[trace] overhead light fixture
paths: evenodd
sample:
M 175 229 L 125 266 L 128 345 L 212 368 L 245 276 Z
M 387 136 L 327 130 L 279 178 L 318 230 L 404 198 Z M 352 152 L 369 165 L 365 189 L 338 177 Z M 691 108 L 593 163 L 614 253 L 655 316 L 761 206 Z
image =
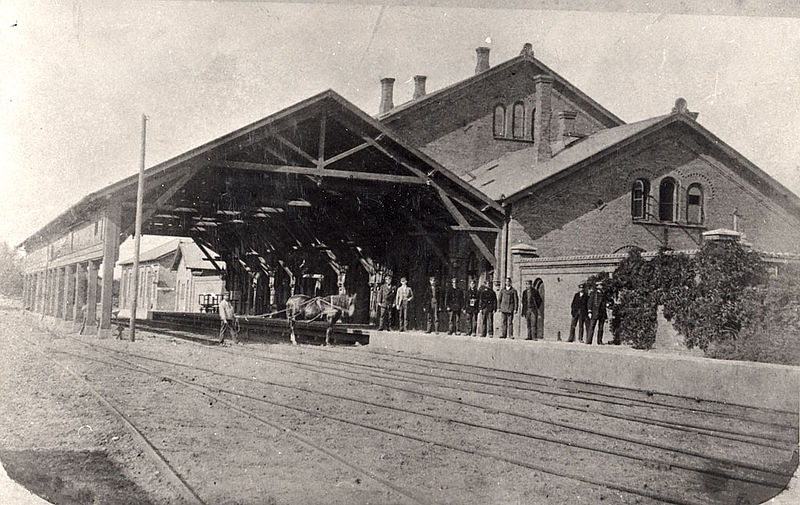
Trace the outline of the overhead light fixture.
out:
M 303 207 L 308 208 L 312 207 L 312 204 L 306 200 L 300 199 L 296 200 L 291 200 L 287 202 L 287 205 L 291 207 Z
M 173 212 L 186 213 L 197 213 L 198 211 L 197 209 L 188 207 L 177 207 L 173 209 Z

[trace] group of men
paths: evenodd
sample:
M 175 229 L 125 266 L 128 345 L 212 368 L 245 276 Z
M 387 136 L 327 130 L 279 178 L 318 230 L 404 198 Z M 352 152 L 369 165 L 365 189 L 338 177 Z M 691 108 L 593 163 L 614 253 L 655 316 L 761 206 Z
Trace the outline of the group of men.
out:
M 573 297 L 571 305 L 571 313 L 572 317 L 568 342 L 575 342 L 575 329 L 578 328 L 578 341 L 592 344 L 595 336 L 597 345 L 603 345 L 604 326 L 608 316 L 607 309 L 610 303 L 602 282 L 589 285 L 589 292 L 585 283 L 579 284 L 578 291 Z M 620 344 L 615 337 L 613 344 Z
M 440 318 L 446 313 L 447 334 L 461 334 L 461 320 L 463 314 L 466 318 L 466 334 L 470 336 L 494 337 L 494 314 L 499 311 L 501 318 L 501 333 L 498 338 L 513 337 L 513 317 L 520 305 L 519 297 L 509 278 L 506 279 L 504 288 L 500 289 L 499 296 L 484 281 L 477 287 L 475 279 L 470 279 L 468 288 L 464 290 L 459 287 L 457 278 L 453 277 L 450 286 L 443 288 L 439 286 L 436 277 L 430 277 L 428 285 L 421 291 L 422 309 L 426 319 L 426 333 L 439 332 Z M 378 290 L 379 325 L 378 330 L 390 330 L 393 311 L 397 311 L 399 331 L 406 331 L 408 327 L 408 311 L 414 295 L 405 277 L 401 278 L 401 287 L 395 287 L 392 283 L 392 275 L 385 275 L 384 283 Z M 543 301 L 539 293 L 528 280 L 521 300 L 522 314 L 528 325 L 527 339 L 534 340 L 542 338 L 538 331 L 538 316 Z

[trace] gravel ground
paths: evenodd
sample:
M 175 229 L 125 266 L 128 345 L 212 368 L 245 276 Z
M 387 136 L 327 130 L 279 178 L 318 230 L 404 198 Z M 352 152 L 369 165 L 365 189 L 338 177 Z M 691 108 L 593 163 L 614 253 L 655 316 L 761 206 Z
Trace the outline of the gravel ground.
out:
M 753 430 L 753 423 L 655 407 L 617 407 L 592 400 L 554 397 L 518 382 L 481 378 L 465 368 L 452 371 L 408 358 L 370 352 L 369 348 L 327 348 L 278 344 L 250 344 L 226 350 L 140 332 L 136 343 L 80 337 L 82 341 L 129 353 L 126 359 L 160 372 L 155 376 L 131 370 L 106 350 L 34 328 L 21 313 L 7 309 L 0 314 L 0 387 L 4 400 L 0 416 L 0 457 L 11 477 L 54 503 L 142 504 L 181 503 L 177 493 L 133 442 L 124 427 L 76 380 L 37 352 L 42 351 L 84 377 L 142 431 L 207 504 L 378 504 L 415 502 L 364 474 L 303 443 L 283 430 L 272 428 L 160 375 L 211 386 L 218 394 L 261 417 L 294 432 L 425 503 L 460 504 L 647 504 L 661 501 L 553 474 L 573 475 L 679 498 L 687 503 L 758 504 L 781 490 L 680 469 L 669 462 L 767 478 L 770 474 L 672 453 L 553 424 L 569 424 L 782 470 L 791 473 L 796 465 L 790 452 L 545 405 L 543 401 L 684 422 L 707 423 L 735 430 Z M 630 453 L 646 460 L 641 461 L 463 424 L 464 422 Z M 758 423 L 758 432 L 796 439 L 797 433 Z M 540 470 L 457 450 L 452 447 L 513 458 Z M 331 420 L 330 415 L 388 431 L 393 434 Z M 763 421 L 784 421 L 773 413 L 746 413 Z M 447 444 L 450 448 L 405 438 L 399 433 Z M 498 372 L 495 377 L 520 380 L 518 376 Z M 249 397 L 218 393 L 219 389 L 234 391 Z M 307 409 L 301 413 L 274 403 Z M 741 409 L 731 408 L 726 413 L 742 415 Z M 442 398 L 460 399 L 477 407 Z M 305 363 L 302 368 L 284 361 Z M 509 415 L 510 410 L 530 418 Z

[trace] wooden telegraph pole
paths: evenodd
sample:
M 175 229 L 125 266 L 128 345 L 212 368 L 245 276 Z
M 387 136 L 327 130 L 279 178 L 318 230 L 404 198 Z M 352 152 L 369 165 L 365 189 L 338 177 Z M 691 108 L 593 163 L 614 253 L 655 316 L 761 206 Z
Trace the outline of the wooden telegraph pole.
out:
M 136 315 L 138 302 L 139 282 L 139 266 L 142 218 L 144 176 L 145 162 L 146 128 L 147 116 L 142 113 L 142 131 L 141 148 L 140 165 L 137 189 L 136 212 L 135 223 L 133 277 L 132 280 L 133 290 L 132 303 L 130 319 L 131 342 L 135 341 L 136 319 Z

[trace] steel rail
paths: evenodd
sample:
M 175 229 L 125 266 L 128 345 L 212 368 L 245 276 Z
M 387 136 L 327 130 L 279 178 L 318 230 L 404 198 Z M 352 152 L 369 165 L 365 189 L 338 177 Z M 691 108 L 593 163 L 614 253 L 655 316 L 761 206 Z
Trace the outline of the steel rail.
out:
M 590 445 L 577 443 L 567 440 L 471 423 L 438 415 L 372 402 L 352 397 L 264 380 L 230 374 L 203 367 L 131 353 L 94 344 L 90 344 L 80 339 L 74 339 L 93 348 L 97 347 L 110 352 L 147 360 L 172 366 L 178 366 L 235 379 L 266 384 L 272 386 L 289 388 L 315 394 L 319 394 L 339 399 L 347 400 L 448 421 L 457 424 L 467 424 L 471 426 L 574 447 L 621 457 L 643 461 L 654 461 L 691 471 L 773 487 L 784 487 L 784 484 L 751 477 L 746 477 L 723 471 L 709 470 L 688 464 L 641 457 L 630 453 L 609 450 Z M 497 409 L 447 396 L 420 392 L 416 390 L 386 385 L 370 381 L 360 380 L 370 384 L 394 389 L 409 393 L 418 394 L 479 409 L 483 411 L 489 410 L 524 419 L 547 424 L 553 424 L 563 427 L 580 431 L 594 435 L 599 435 L 591 430 L 564 423 L 555 423 L 549 420 L 504 409 Z M 692 451 L 680 450 L 680 454 L 697 457 L 702 459 L 785 477 L 791 475 L 770 468 L 744 463 L 734 460 L 706 455 Z M 647 446 L 676 453 L 657 444 L 641 444 L 641 441 L 615 435 L 599 434 L 606 437 Z M 354 380 L 353 377 L 333 375 L 348 380 Z M 300 367 L 305 370 L 315 372 L 312 368 Z M 238 353 L 232 353 L 238 356 L 243 356 Z M 122 362 L 126 361 L 115 357 Z
M 159 470 L 174 487 L 186 503 L 194 505 L 206 505 L 206 502 L 199 497 L 196 492 L 185 480 L 169 463 L 161 453 L 137 427 L 116 407 L 106 398 L 93 388 L 90 381 L 82 377 L 66 365 L 51 357 L 39 349 L 39 344 L 32 342 L 26 338 L 18 335 L 17 337 L 29 344 L 33 350 L 65 371 L 81 384 L 111 413 L 119 420 L 131 435 L 134 441 L 150 459 Z
M 317 449 L 316 444 L 288 428 L 283 427 L 262 417 L 253 411 L 211 392 L 215 391 L 245 399 L 303 413 L 318 418 L 323 418 L 385 434 L 436 446 L 471 455 L 480 456 L 548 474 L 646 498 L 673 505 L 706 505 L 713 502 L 689 500 L 648 490 L 637 489 L 626 485 L 617 484 L 570 472 L 556 471 L 541 465 L 463 445 L 456 445 L 409 432 L 395 430 L 338 416 L 304 408 L 286 403 L 266 399 L 231 390 L 194 383 L 149 368 L 144 365 L 128 362 L 128 364 L 140 368 L 142 372 L 161 379 L 165 379 L 184 386 L 227 406 L 232 409 L 273 428 L 283 430 L 300 441 Z M 348 466 L 352 465 L 343 458 L 336 460 Z M 128 361 L 121 358 L 114 358 L 122 362 Z

